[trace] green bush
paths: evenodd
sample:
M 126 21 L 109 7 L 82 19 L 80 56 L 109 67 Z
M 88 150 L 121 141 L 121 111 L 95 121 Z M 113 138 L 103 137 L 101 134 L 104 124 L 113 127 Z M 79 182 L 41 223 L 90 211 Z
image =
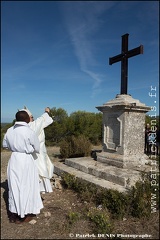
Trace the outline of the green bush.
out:
M 128 203 L 128 198 L 126 194 L 124 193 L 119 192 L 115 190 L 109 189 L 101 189 L 101 190 L 95 198 L 97 204 L 102 204 L 103 206 L 104 207 L 108 209 L 114 218 L 123 218 L 127 211 Z
M 78 193 L 81 200 L 90 202 L 94 202 L 97 205 L 103 205 L 103 207 L 109 210 L 113 217 L 119 218 L 123 218 L 127 210 L 128 204 L 128 198 L 126 194 L 118 192 L 118 191 L 110 189 L 106 189 L 99 187 L 98 187 L 92 183 L 88 183 L 87 181 L 80 179 L 77 178 L 73 175 L 69 175 L 71 174 L 64 173 L 62 176 L 64 183 L 68 188 L 72 189 Z
M 104 234 L 110 234 L 112 232 L 113 228 L 110 222 L 110 220 L 107 212 L 102 211 L 96 208 L 93 208 L 88 212 L 87 217 L 95 224 L 94 233 L 97 234 L 99 233 Z
M 62 178 L 64 182 L 68 188 L 72 189 L 78 193 L 81 200 L 95 203 L 97 205 L 101 205 L 111 213 L 113 218 L 118 218 L 122 219 L 125 216 L 129 215 L 140 218 L 143 217 L 150 217 L 152 211 L 151 206 L 152 208 L 152 201 L 156 202 L 155 210 L 158 210 L 159 202 L 159 187 L 158 185 L 155 192 L 155 186 L 151 186 L 151 180 L 149 174 L 142 177 L 142 181 L 138 181 L 128 192 L 122 193 L 112 189 L 105 189 L 97 186 L 91 183 L 89 183 L 84 180 L 76 178 L 74 175 L 66 174 L 62 174 Z M 157 184 L 159 181 L 159 176 L 157 173 Z
M 81 215 L 80 213 L 76 212 L 69 212 L 69 215 L 68 213 L 67 218 L 70 226 L 71 225 L 73 224 L 80 219 Z
M 70 189 L 72 189 L 76 191 L 78 190 L 77 184 L 77 180 L 75 176 L 71 174 L 65 173 L 62 174 L 63 185 Z
M 142 176 L 142 179 L 144 180 L 136 182 L 135 186 L 133 186 L 130 190 L 128 194 L 129 203 L 130 207 L 130 214 L 135 217 L 149 217 L 151 214 L 151 208 L 152 194 L 154 193 L 156 197 L 155 197 L 157 205 L 155 206 L 157 210 L 158 209 L 159 203 L 159 184 L 157 187 L 155 192 L 155 186 L 152 186 L 151 183 L 150 174 Z M 159 181 L 159 177 L 157 173 L 157 184 Z
M 77 137 L 73 136 L 66 137 L 60 144 L 60 153 L 62 158 L 80 157 L 85 157 L 90 155 L 91 153 L 91 144 L 90 142 L 85 136 L 81 135 Z

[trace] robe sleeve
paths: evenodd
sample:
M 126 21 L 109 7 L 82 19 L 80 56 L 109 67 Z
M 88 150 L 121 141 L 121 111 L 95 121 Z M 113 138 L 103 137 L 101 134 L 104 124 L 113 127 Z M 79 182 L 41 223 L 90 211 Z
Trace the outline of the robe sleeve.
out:
M 53 123 L 53 119 L 47 114 L 49 113 L 44 113 L 43 115 L 32 122 L 29 123 L 30 128 L 35 131 L 38 136 L 39 136 L 39 135 L 44 128 L 48 126 L 52 123 Z
M 7 143 L 6 134 L 5 134 L 3 139 L 3 143 L 2 144 L 3 148 L 8 148 L 9 147 Z

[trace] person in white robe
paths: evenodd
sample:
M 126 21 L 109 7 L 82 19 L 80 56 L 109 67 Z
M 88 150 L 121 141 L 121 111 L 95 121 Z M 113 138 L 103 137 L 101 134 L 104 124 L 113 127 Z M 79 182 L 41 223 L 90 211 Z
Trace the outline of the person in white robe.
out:
M 30 112 L 28 108 L 24 107 L 24 109 L 21 109 L 27 112 L 30 118 L 30 120 L 29 125 L 31 129 L 35 131 L 37 135 L 40 142 L 40 151 L 38 155 L 37 153 L 38 158 L 37 161 L 36 161 L 39 173 L 40 183 L 40 189 L 41 193 L 48 193 L 53 192 L 53 191 L 50 179 L 53 177 L 54 170 L 54 166 L 49 157 L 47 153 L 46 147 L 45 144 L 45 137 L 44 128 L 45 128 L 51 124 L 53 123 L 53 121 L 52 117 L 49 116 L 50 110 L 49 106 L 45 108 L 45 112 L 41 116 L 34 120 L 34 119 L 31 112 Z
M 16 121 L 14 125 L 8 129 L 3 139 L 3 147 L 8 149 L 12 151 L 12 153 L 8 163 L 7 170 L 8 189 L 9 189 L 8 195 L 9 211 L 12 212 L 10 222 L 20 223 L 21 222 L 31 220 L 31 214 L 39 214 L 41 209 L 43 208 L 43 205 L 40 193 L 39 184 L 39 180 L 38 169 L 36 163 L 37 154 L 40 150 L 40 144 L 37 136 L 33 130 L 31 130 L 28 124 L 30 120 L 27 113 L 24 111 L 18 111 L 16 114 Z

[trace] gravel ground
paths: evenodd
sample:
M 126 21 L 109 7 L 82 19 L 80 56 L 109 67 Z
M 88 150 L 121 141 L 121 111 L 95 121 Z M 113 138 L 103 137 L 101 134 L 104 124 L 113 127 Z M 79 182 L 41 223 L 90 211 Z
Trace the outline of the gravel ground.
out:
M 93 225 L 86 218 L 81 218 L 77 221 L 75 221 L 72 225 L 68 223 L 67 217 L 69 213 L 75 212 L 81 214 L 87 209 L 91 208 L 91 203 L 81 202 L 76 193 L 70 190 L 62 188 L 63 189 L 58 189 L 54 188 L 52 193 L 47 194 L 43 194 L 44 202 L 44 207 L 39 215 L 32 222 L 28 223 L 19 224 L 9 223 L 8 219 L 7 210 L 8 210 L 7 203 L 8 194 L 7 183 L 6 171 L 9 157 L 11 153 L 2 149 L 1 156 L 1 239 L 80 239 L 88 239 L 87 235 L 90 236 L 90 239 L 100 239 L 100 237 L 98 238 L 93 235 Z M 149 220 L 144 219 L 140 219 L 130 218 L 122 220 L 115 220 L 113 224 L 114 226 L 114 230 L 113 234 L 134 235 L 132 236 L 138 235 L 137 239 L 159 239 L 159 212 L 153 214 Z M 51 148 L 47 148 L 48 154 L 53 162 L 58 160 L 59 148 L 49 147 Z M 124 237 L 123 239 L 133 239 L 133 237 Z M 146 234 L 153 237 L 141 237 Z M 102 239 L 107 238 L 106 236 L 103 236 Z

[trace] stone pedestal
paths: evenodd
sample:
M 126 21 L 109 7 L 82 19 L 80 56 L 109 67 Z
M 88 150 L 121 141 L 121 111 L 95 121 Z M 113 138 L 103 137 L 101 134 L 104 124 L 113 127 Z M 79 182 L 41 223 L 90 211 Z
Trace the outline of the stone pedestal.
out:
M 117 95 L 115 99 L 109 101 L 102 106 L 95 107 L 103 113 L 103 150 L 101 153 L 97 153 L 97 161 L 122 168 L 128 168 L 137 167 L 146 163 L 148 159 L 147 155 L 144 154 L 145 129 L 145 115 L 150 109 L 150 108 L 136 99 L 134 99 L 129 95 L 121 94 Z

